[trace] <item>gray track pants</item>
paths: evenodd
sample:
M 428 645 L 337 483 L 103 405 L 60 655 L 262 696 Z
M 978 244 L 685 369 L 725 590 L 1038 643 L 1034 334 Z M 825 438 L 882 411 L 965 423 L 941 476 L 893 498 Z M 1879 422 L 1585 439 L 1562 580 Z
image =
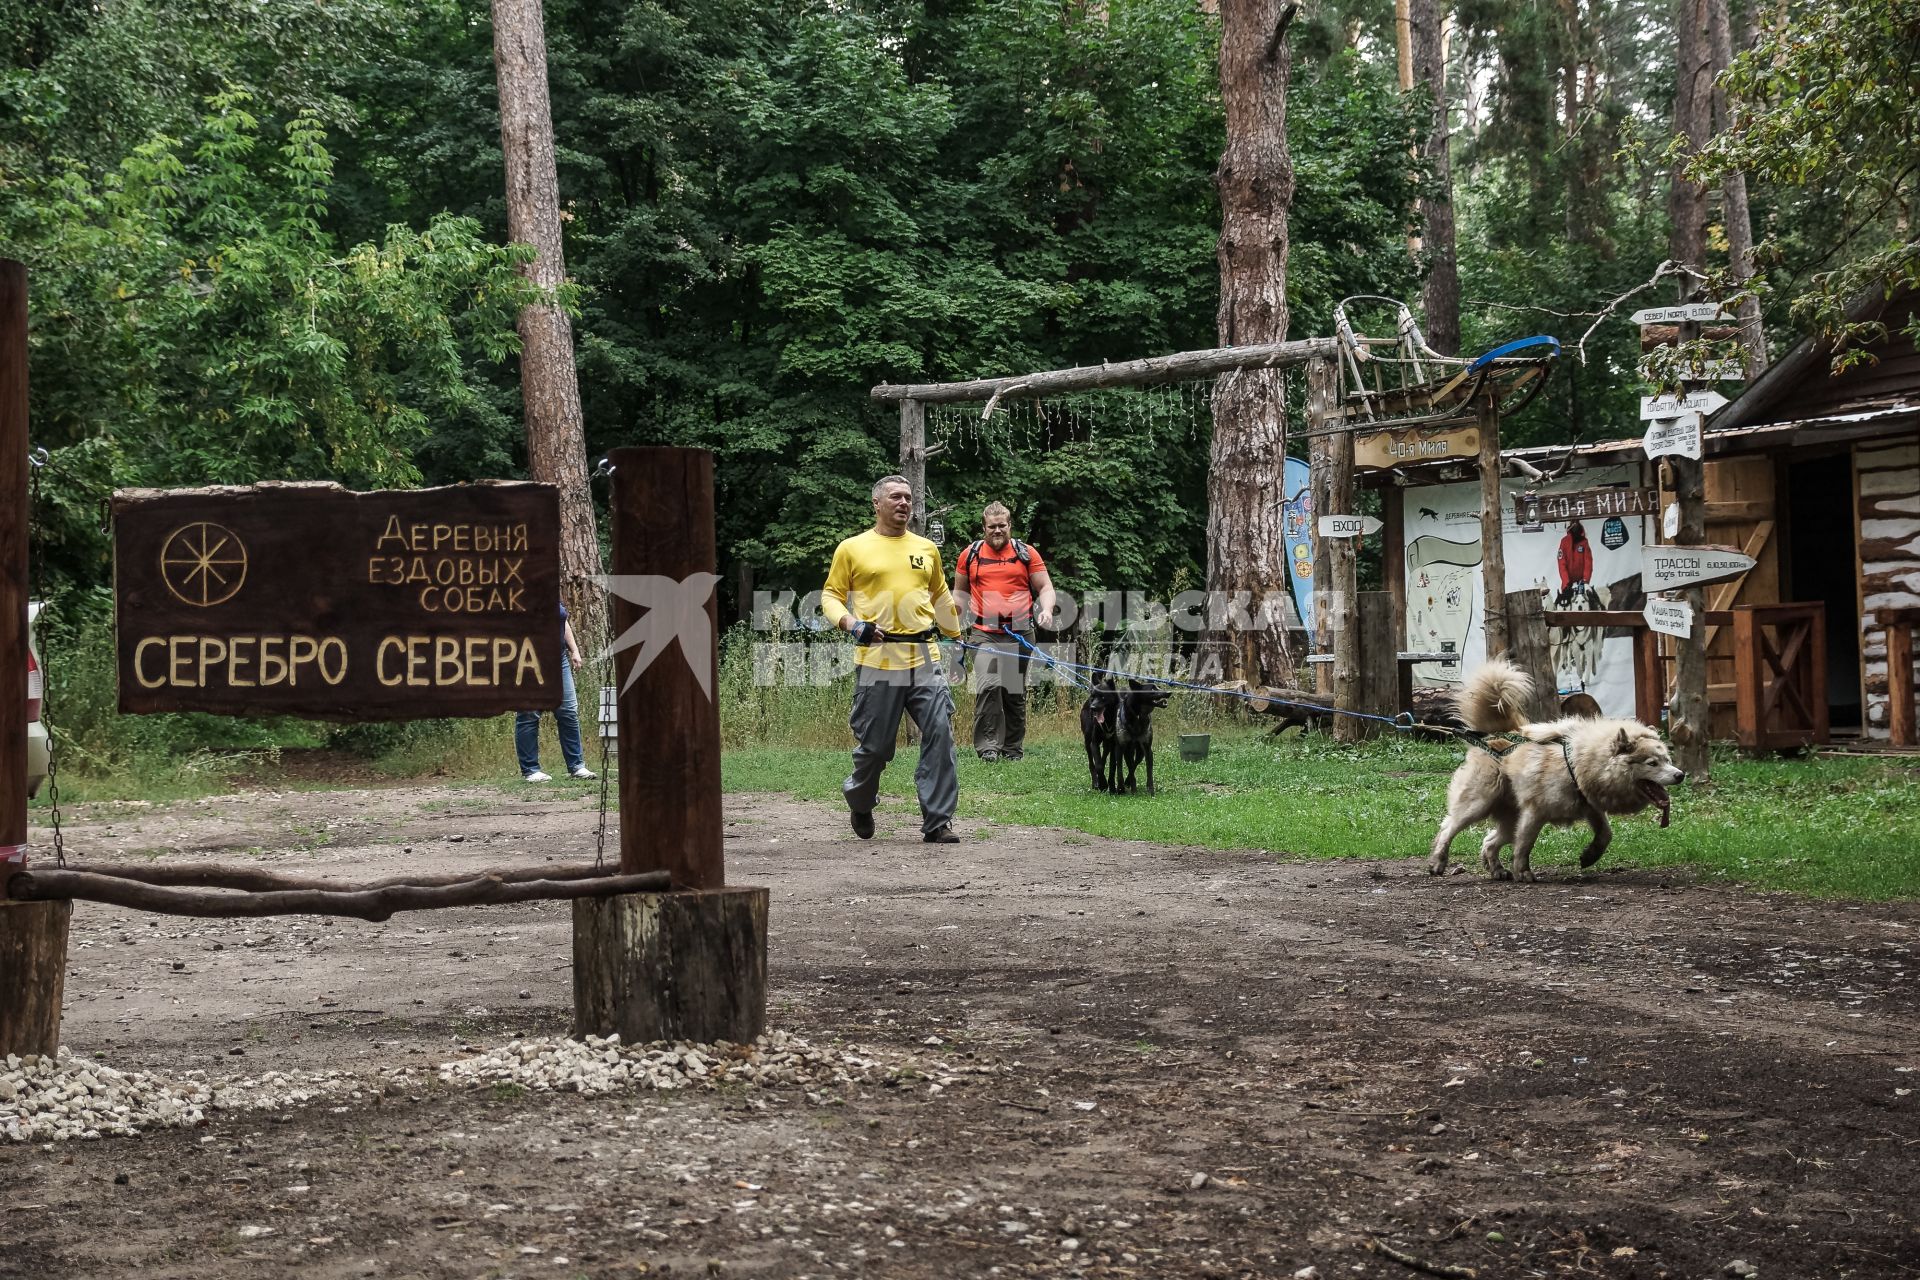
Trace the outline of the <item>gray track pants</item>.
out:
M 1023 753 L 1026 725 L 1025 685 L 1029 659 L 1019 641 L 1007 636 L 990 636 L 977 632 L 969 639 L 979 647 L 974 653 L 972 688 L 975 694 L 972 747 L 977 752 L 992 751 L 1003 755 Z
M 851 812 L 870 813 L 876 804 L 881 773 L 894 756 L 901 715 L 910 715 L 920 733 L 921 745 L 915 777 L 925 834 L 951 823 L 956 812 L 958 795 L 957 770 L 951 725 L 954 704 L 940 666 L 928 662 L 906 671 L 888 671 L 859 666 L 849 724 L 857 740 L 853 755 L 853 770 L 843 784 L 843 794 Z

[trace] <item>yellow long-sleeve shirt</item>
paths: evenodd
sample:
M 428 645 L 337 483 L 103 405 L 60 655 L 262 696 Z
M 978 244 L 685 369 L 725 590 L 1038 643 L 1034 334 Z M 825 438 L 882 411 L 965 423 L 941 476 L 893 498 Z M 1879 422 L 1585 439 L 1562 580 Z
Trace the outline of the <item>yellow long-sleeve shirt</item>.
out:
M 836 627 L 849 615 L 859 621 L 873 622 L 889 634 L 916 634 L 936 628 L 953 639 L 960 635 L 960 615 L 946 583 L 938 548 L 930 540 L 908 531 L 895 538 L 870 530 L 839 542 L 822 592 L 822 611 Z M 906 670 L 940 656 L 934 644 L 895 643 L 858 647 L 855 660 L 861 665 L 884 670 Z

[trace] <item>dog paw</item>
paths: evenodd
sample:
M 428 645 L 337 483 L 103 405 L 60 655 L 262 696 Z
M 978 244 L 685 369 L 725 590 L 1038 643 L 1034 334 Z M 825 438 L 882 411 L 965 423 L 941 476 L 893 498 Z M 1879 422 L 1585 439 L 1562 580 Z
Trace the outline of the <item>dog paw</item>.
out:
M 1527 870 L 1517 873 L 1513 878 L 1519 881 L 1527 883 L 1537 883 L 1536 875 L 1530 870 Z
M 1500 881 L 1509 881 L 1513 879 L 1513 873 L 1504 867 L 1492 867 L 1490 871 L 1491 878 Z
M 1604 850 L 1593 850 L 1589 849 L 1581 854 L 1579 865 L 1583 868 L 1589 868 L 1599 861 L 1604 854 Z
M 1444 861 L 1430 859 L 1427 865 L 1427 873 L 1431 876 L 1440 876 L 1445 874 L 1447 867 Z

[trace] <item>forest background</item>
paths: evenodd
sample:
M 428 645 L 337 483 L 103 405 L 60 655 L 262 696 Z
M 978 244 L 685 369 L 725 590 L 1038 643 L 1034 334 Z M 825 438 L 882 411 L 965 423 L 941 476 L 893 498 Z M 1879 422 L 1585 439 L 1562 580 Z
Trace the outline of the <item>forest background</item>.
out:
M 1216 17 L 1189 0 L 869 0 L 547 0 L 545 25 L 580 384 L 590 455 L 624 443 L 694 444 L 716 452 L 723 583 L 813 589 L 836 540 L 868 520 L 867 486 L 894 466 L 898 423 L 867 387 L 1060 367 L 1216 345 L 1218 203 L 1212 175 L 1224 144 Z M 530 295 L 507 239 L 491 24 L 485 0 L 0 0 L 0 250 L 31 268 L 33 438 L 51 458 L 36 474 L 35 587 L 61 643 L 88 653 L 107 623 L 111 574 L 101 500 L 114 488 L 328 478 L 363 489 L 525 474 L 513 316 Z M 1668 253 L 1667 199 L 1676 73 L 1671 5 L 1653 0 L 1458 0 L 1447 50 L 1464 353 L 1537 332 L 1577 344 L 1608 302 L 1646 282 Z M 1783 133 L 1724 139 L 1717 159 L 1748 169 L 1768 325 L 1777 351 L 1811 318 L 1788 307 L 1847 262 L 1908 272 L 1916 5 L 1906 0 L 1756 7 L 1732 10 L 1740 46 L 1776 42 L 1733 88 L 1775 108 Z M 1418 299 L 1425 262 L 1407 243 L 1433 175 L 1418 158 L 1427 106 L 1398 87 L 1391 5 L 1328 0 L 1295 22 L 1287 130 L 1297 176 L 1287 285 L 1294 337 L 1330 334 L 1333 303 L 1352 293 Z M 1209 425 L 1203 405 L 1172 423 L 1134 415 L 986 438 L 942 461 L 934 480 L 964 534 L 980 501 L 1003 498 L 1066 588 L 1172 590 L 1203 582 Z M 1637 434 L 1637 331 L 1617 316 L 1601 322 L 1504 442 L 1543 443 Z

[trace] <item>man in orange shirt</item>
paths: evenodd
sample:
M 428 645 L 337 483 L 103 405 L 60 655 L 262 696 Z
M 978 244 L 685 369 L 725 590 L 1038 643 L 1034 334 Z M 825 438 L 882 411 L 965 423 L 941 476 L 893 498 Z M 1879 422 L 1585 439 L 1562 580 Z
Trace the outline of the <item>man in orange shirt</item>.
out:
M 1028 664 L 1027 647 L 1002 629 L 1009 628 L 1031 638 L 1037 598 L 1039 625 L 1051 626 L 1057 601 L 1043 559 L 1037 549 L 1010 536 L 1010 511 L 996 501 L 983 510 L 983 539 L 965 548 L 956 564 L 955 595 L 970 606 L 973 630 L 972 642 L 979 648 L 971 685 L 975 693 L 973 747 L 984 761 L 1022 759 L 1026 722 L 1024 686 Z

